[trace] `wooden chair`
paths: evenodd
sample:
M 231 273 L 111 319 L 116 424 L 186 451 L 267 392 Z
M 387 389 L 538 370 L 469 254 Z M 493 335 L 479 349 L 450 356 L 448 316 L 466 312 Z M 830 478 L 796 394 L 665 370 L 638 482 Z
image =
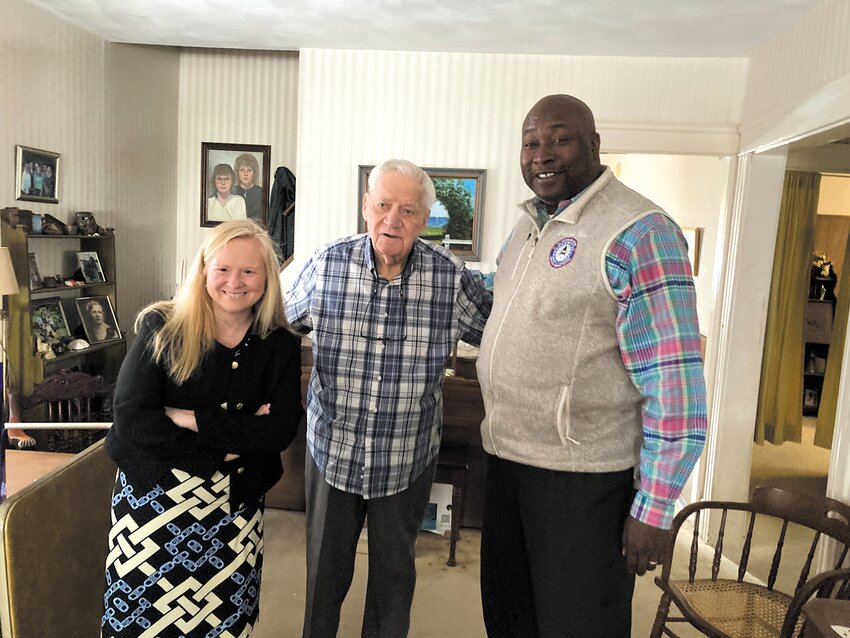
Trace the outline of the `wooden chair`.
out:
M 82 372 L 64 369 L 34 386 L 30 395 L 19 396 L 9 393 L 9 404 L 10 422 L 20 422 L 21 409 L 35 411 L 44 405 L 45 421 L 52 423 L 79 423 L 95 421 L 111 421 L 111 401 L 114 389 L 114 384 L 106 382 L 102 377 L 90 375 Z M 36 449 L 52 452 L 66 452 L 77 453 L 88 447 L 105 436 L 106 430 L 64 428 L 47 431 L 44 443 Z M 26 423 L 21 423 L 22 428 L 27 429 Z
M 708 636 L 716 638 L 789 638 L 801 635 L 805 620 L 799 616 L 803 605 L 812 597 L 850 599 L 850 570 L 846 566 L 850 541 L 850 506 L 825 497 L 811 497 L 774 488 L 758 487 L 749 503 L 727 502 L 701 502 L 685 507 L 674 519 L 668 553 L 660 576 L 655 581 L 663 592 L 651 634 L 652 638 L 677 635 L 668 627 L 668 623 L 687 622 Z M 724 542 L 731 546 L 737 540 L 732 533 L 731 518 L 742 517 L 745 521 L 745 535 L 738 558 L 737 577 L 721 578 Z M 707 550 L 697 537 L 700 519 L 713 510 L 720 512 L 720 524 L 715 545 Z M 692 533 L 687 560 L 687 579 L 673 579 L 670 572 L 678 566 L 675 554 L 676 536 Z M 762 550 L 764 543 L 769 543 L 770 566 L 766 581 L 762 582 L 748 573 L 751 555 Z M 811 574 L 818 548 L 826 544 L 827 539 L 834 539 L 836 560 L 832 563 L 833 569 L 816 575 Z M 805 528 L 806 552 L 783 552 L 791 523 Z M 701 552 L 710 558 L 710 574 L 699 574 Z M 682 612 L 682 617 L 669 617 L 671 602 Z M 792 577 L 788 591 L 781 591 L 776 581 L 786 581 Z M 693 531 L 684 526 L 686 522 L 693 526 Z

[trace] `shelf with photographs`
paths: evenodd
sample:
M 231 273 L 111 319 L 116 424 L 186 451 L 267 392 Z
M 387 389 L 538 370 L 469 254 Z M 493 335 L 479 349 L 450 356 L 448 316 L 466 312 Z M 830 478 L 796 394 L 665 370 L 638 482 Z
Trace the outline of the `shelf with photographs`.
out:
M 77 369 L 90 374 L 101 375 L 108 381 L 114 381 L 126 350 L 126 340 L 117 323 L 117 292 L 115 236 L 110 228 L 97 235 L 36 234 L 29 225 L 11 225 L 7 208 L 2 216 L 2 245 L 9 247 L 19 286 L 19 294 L 8 297 L 7 349 L 17 392 L 28 393 L 33 385 L 63 368 Z
M 803 373 L 803 416 L 816 416 L 819 409 L 832 331 L 834 308 L 834 301 L 829 299 L 809 299 L 804 313 L 804 333 L 805 339 Z

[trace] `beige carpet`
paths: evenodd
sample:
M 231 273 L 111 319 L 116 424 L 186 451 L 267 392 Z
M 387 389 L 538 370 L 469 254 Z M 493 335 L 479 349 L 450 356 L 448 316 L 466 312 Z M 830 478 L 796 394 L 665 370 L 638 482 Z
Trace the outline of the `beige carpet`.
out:
M 813 445 L 816 418 L 812 417 L 803 417 L 802 443 L 787 442 L 781 445 L 753 445 L 753 454 L 751 471 L 750 490 L 759 485 L 768 485 L 809 495 L 822 496 L 826 493 L 826 486 L 829 468 L 830 450 Z

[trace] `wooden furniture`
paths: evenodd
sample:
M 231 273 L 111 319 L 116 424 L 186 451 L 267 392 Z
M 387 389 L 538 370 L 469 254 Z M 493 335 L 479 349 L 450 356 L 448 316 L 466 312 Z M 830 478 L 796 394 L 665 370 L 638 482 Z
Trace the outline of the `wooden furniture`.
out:
M 99 442 L 48 474 L 11 496 L 0 505 L 0 529 L 3 533 L 0 548 L 0 631 L 4 638 L 64 638 L 72 636 L 99 636 L 103 604 L 104 570 L 108 548 L 107 541 L 110 524 L 110 501 L 115 479 L 116 468 Z
M 447 565 L 452 567 L 457 565 L 456 558 L 456 545 L 460 537 L 460 527 L 464 512 L 465 487 L 469 466 L 469 459 L 470 449 L 468 445 L 448 442 L 442 442 L 435 474 L 435 482 L 443 483 L 447 482 L 452 485 L 451 517 L 451 526 L 449 550 Z
M 749 502 L 700 502 L 685 507 L 674 519 L 667 556 L 661 575 L 654 580 L 663 591 L 651 637 L 676 636 L 668 624 L 687 622 L 708 636 L 719 638 L 789 638 L 800 635 L 804 619 L 799 616 L 804 605 L 812 596 L 850 599 L 850 570 L 846 566 L 850 544 L 850 506 L 828 498 L 797 494 L 776 488 L 758 487 Z M 731 545 L 737 540 L 733 534 L 726 538 L 727 522 L 738 517 L 746 518 L 746 534 L 739 556 L 730 556 L 738 565 L 736 578 L 721 578 L 721 558 L 725 542 Z M 765 585 L 747 573 L 749 558 L 754 545 L 762 546 L 769 540 L 774 546 Z M 697 535 L 701 517 L 709 515 L 711 510 L 719 511 L 721 521 L 714 548 L 702 549 Z M 811 540 L 805 553 L 788 551 L 782 556 L 789 523 L 807 527 Z M 830 538 L 835 540 L 837 558 L 833 564 L 834 570 L 812 575 L 816 552 Z M 689 532 L 692 536 L 689 553 L 684 559 L 676 554 L 676 535 Z M 672 564 L 678 562 L 687 565 L 687 579 L 671 579 Z M 793 584 L 783 591 L 777 586 L 778 577 L 784 581 L 791 575 Z M 671 602 L 682 613 L 681 617 L 669 617 Z M 701 557 L 708 566 L 708 573 L 699 573 Z M 683 526 L 687 521 L 693 530 Z
M 816 416 L 819 408 L 832 330 L 835 301 L 808 299 L 804 316 L 805 326 L 804 333 L 805 343 L 803 368 L 803 415 Z
M 468 445 L 468 466 L 463 494 L 462 515 L 457 519 L 460 526 L 480 528 L 482 523 L 486 472 L 486 455 L 481 444 L 480 425 L 484 415 L 484 408 L 475 368 L 475 359 L 459 357 L 454 365 L 455 375 L 445 377 L 443 393 L 443 442 Z M 285 472 L 280 482 L 267 494 L 266 503 L 269 507 L 298 510 L 304 510 L 304 456 L 306 441 L 303 425 L 296 439 L 282 455 Z M 312 350 L 306 339 L 302 349 L 302 398 L 306 405 L 307 387 L 312 367 Z
M 2 210 L 3 222 L 0 231 L 1 244 L 9 248 L 19 287 L 19 293 L 7 297 L 8 315 L 6 347 L 8 352 L 8 361 L 14 364 L 11 376 L 15 383 L 14 391 L 25 393 L 48 376 L 64 368 L 75 368 L 93 375 L 101 375 L 109 381 L 116 379 L 126 348 L 126 340 L 122 338 L 95 343 L 82 350 L 64 351 L 54 356 L 39 352 L 33 332 L 32 309 L 44 304 L 45 300 L 58 300 L 66 318 L 71 334 L 85 338 L 75 300 L 81 297 L 107 297 L 116 313 L 117 287 L 116 275 L 115 236 L 111 229 L 106 229 L 106 234 L 94 236 L 33 234 L 28 227 L 20 224 L 13 226 L 8 221 L 20 218 L 18 209 L 8 208 Z M 79 268 L 77 254 L 81 251 L 97 253 L 105 281 L 77 286 L 64 285 L 64 279 L 71 277 Z M 53 286 L 38 285 L 36 272 L 31 274 L 31 254 L 44 281 L 48 280 Z
M 99 376 L 94 376 L 81 372 L 64 369 L 34 386 L 30 394 L 18 397 L 14 392 L 8 395 L 9 423 L 20 423 L 25 430 L 27 424 L 20 419 L 22 409 L 31 414 L 40 413 L 44 421 L 52 423 L 77 423 L 96 422 L 107 423 L 112 421 L 112 399 L 115 383 L 109 383 Z M 106 436 L 106 429 L 64 428 L 40 430 L 31 433 L 39 442 L 39 449 L 52 452 L 78 453 Z
M 832 629 L 833 625 L 850 628 L 850 601 L 833 599 L 815 598 L 807 603 L 803 608 L 803 615 L 806 620 L 804 637 L 809 638 L 838 638 L 838 634 Z

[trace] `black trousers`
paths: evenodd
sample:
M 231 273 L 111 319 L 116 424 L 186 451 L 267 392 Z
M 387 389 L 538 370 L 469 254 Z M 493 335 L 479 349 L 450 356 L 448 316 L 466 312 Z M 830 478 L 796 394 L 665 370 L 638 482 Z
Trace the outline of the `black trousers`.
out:
M 621 553 L 623 527 L 635 494 L 632 469 L 608 473 L 572 473 L 540 469 L 489 456 L 487 483 L 481 545 L 481 591 L 485 624 L 489 638 L 630 638 L 634 576 L 628 573 L 626 562 Z
M 365 638 L 404 638 L 409 631 L 410 611 L 416 581 L 415 558 L 415 544 L 429 497 L 436 461 L 404 491 L 387 497 L 368 499 L 336 489 L 328 484 L 317 467 L 308 449 L 305 461 L 305 483 L 307 507 L 307 584 L 303 638 L 332 638 L 337 635 L 341 607 L 352 582 L 357 544 L 364 521 L 368 514 L 368 575 L 365 608 L 361 635 Z

